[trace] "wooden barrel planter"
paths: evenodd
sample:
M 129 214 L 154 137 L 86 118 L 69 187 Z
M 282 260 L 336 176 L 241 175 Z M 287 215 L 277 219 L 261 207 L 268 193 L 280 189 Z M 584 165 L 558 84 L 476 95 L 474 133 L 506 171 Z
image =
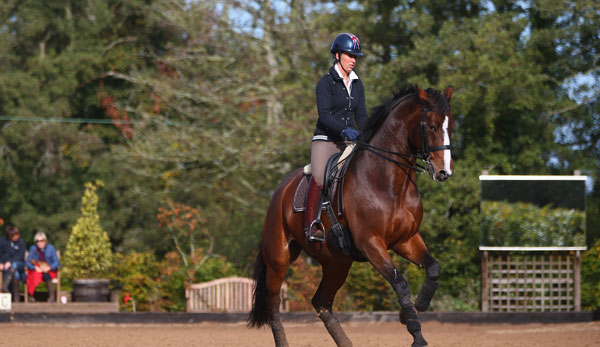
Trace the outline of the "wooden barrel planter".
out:
M 98 279 L 73 279 L 73 302 L 106 302 L 110 301 L 109 280 L 100 278 Z

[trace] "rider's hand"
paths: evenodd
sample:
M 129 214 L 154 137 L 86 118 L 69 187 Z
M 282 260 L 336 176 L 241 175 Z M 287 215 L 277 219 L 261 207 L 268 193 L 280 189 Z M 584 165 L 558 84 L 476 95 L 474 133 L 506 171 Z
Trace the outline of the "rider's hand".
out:
M 351 141 L 353 141 L 357 139 L 360 135 L 360 133 L 356 130 L 353 128 L 350 127 L 345 129 L 341 132 L 341 135 Z

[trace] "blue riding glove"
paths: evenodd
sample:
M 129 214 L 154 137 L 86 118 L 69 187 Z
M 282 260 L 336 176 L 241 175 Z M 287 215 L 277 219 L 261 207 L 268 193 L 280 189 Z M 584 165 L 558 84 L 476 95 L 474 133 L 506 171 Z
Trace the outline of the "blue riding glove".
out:
M 350 127 L 345 129 L 341 132 L 341 135 L 351 141 L 353 141 L 357 139 L 360 135 L 360 132 L 356 130 L 353 128 Z

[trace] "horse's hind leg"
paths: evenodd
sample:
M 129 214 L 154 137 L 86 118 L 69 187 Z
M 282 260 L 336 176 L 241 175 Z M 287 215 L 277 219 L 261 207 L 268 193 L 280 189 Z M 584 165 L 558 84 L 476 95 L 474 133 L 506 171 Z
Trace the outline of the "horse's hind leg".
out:
M 434 294 L 438 287 L 438 282 L 441 271 L 441 267 L 438 261 L 430 255 L 426 246 L 421 236 L 417 233 L 406 243 L 395 245 L 393 248 L 394 251 L 412 262 L 426 269 L 426 276 L 425 281 L 416 301 L 415 306 L 418 311 L 422 312 L 427 310 L 429 306 Z
M 312 299 L 312 303 L 317 312 L 318 317 L 323 321 L 326 328 L 338 346 L 349 347 L 352 343 L 345 333 L 338 320 L 333 314 L 332 309 L 333 302 L 336 294 L 345 281 L 352 263 L 350 260 L 346 262 L 326 263 L 322 264 L 323 272 L 323 276 L 317 291 Z
M 280 290 L 283 279 L 280 280 L 280 276 L 279 271 L 272 271 L 268 268 L 267 275 L 267 282 L 269 294 L 268 307 L 271 319 L 270 324 L 276 347 L 287 347 L 288 344 L 285 332 L 281 321 L 279 308 L 281 303 Z
M 265 261 L 267 266 L 266 283 L 268 294 L 268 307 L 270 318 L 270 325 L 274 338 L 275 343 L 277 347 L 281 347 L 288 346 L 285 332 L 280 317 L 280 309 L 281 299 L 280 292 L 283 281 L 291 262 L 296 259 L 301 251 L 297 244 L 293 243 L 286 247 L 280 247 L 281 243 L 276 241 L 268 244 L 264 249 L 265 255 Z
M 387 252 L 385 244 L 382 240 L 377 240 L 380 242 L 374 241 L 370 242 L 361 249 L 370 262 L 384 277 L 391 285 L 398 297 L 401 308 L 401 312 L 400 316 L 406 325 L 409 332 L 413 337 L 412 347 L 423 346 L 427 346 L 427 342 L 422 335 L 421 330 L 421 326 L 415 306 L 411 298 L 410 289 L 406 280 L 404 279 L 391 260 L 390 256 Z
M 275 247 L 271 241 L 267 244 L 263 243 L 260 247 L 253 268 L 253 275 L 256 284 L 253 296 L 253 306 L 248 319 L 248 323 L 249 327 L 260 327 L 267 323 L 270 326 L 274 337 L 274 341 L 277 347 L 286 347 L 288 344 L 283 326 L 281 322 L 279 310 L 281 301 L 280 292 L 282 283 L 290 262 L 297 258 L 301 250 L 297 245 L 290 245 L 290 248 Z

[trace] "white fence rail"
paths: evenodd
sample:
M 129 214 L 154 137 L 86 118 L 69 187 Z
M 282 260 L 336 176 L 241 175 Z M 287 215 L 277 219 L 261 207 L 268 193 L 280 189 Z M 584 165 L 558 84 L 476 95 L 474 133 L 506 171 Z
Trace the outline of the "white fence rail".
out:
M 252 307 L 252 300 L 254 285 L 254 280 L 249 278 L 237 277 L 228 277 L 202 283 L 188 285 L 186 289 L 186 312 L 249 312 Z M 287 292 L 287 287 L 284 282 L 281 291 L 281 304 L 280 309 L 283 313 L 288 311 Z

